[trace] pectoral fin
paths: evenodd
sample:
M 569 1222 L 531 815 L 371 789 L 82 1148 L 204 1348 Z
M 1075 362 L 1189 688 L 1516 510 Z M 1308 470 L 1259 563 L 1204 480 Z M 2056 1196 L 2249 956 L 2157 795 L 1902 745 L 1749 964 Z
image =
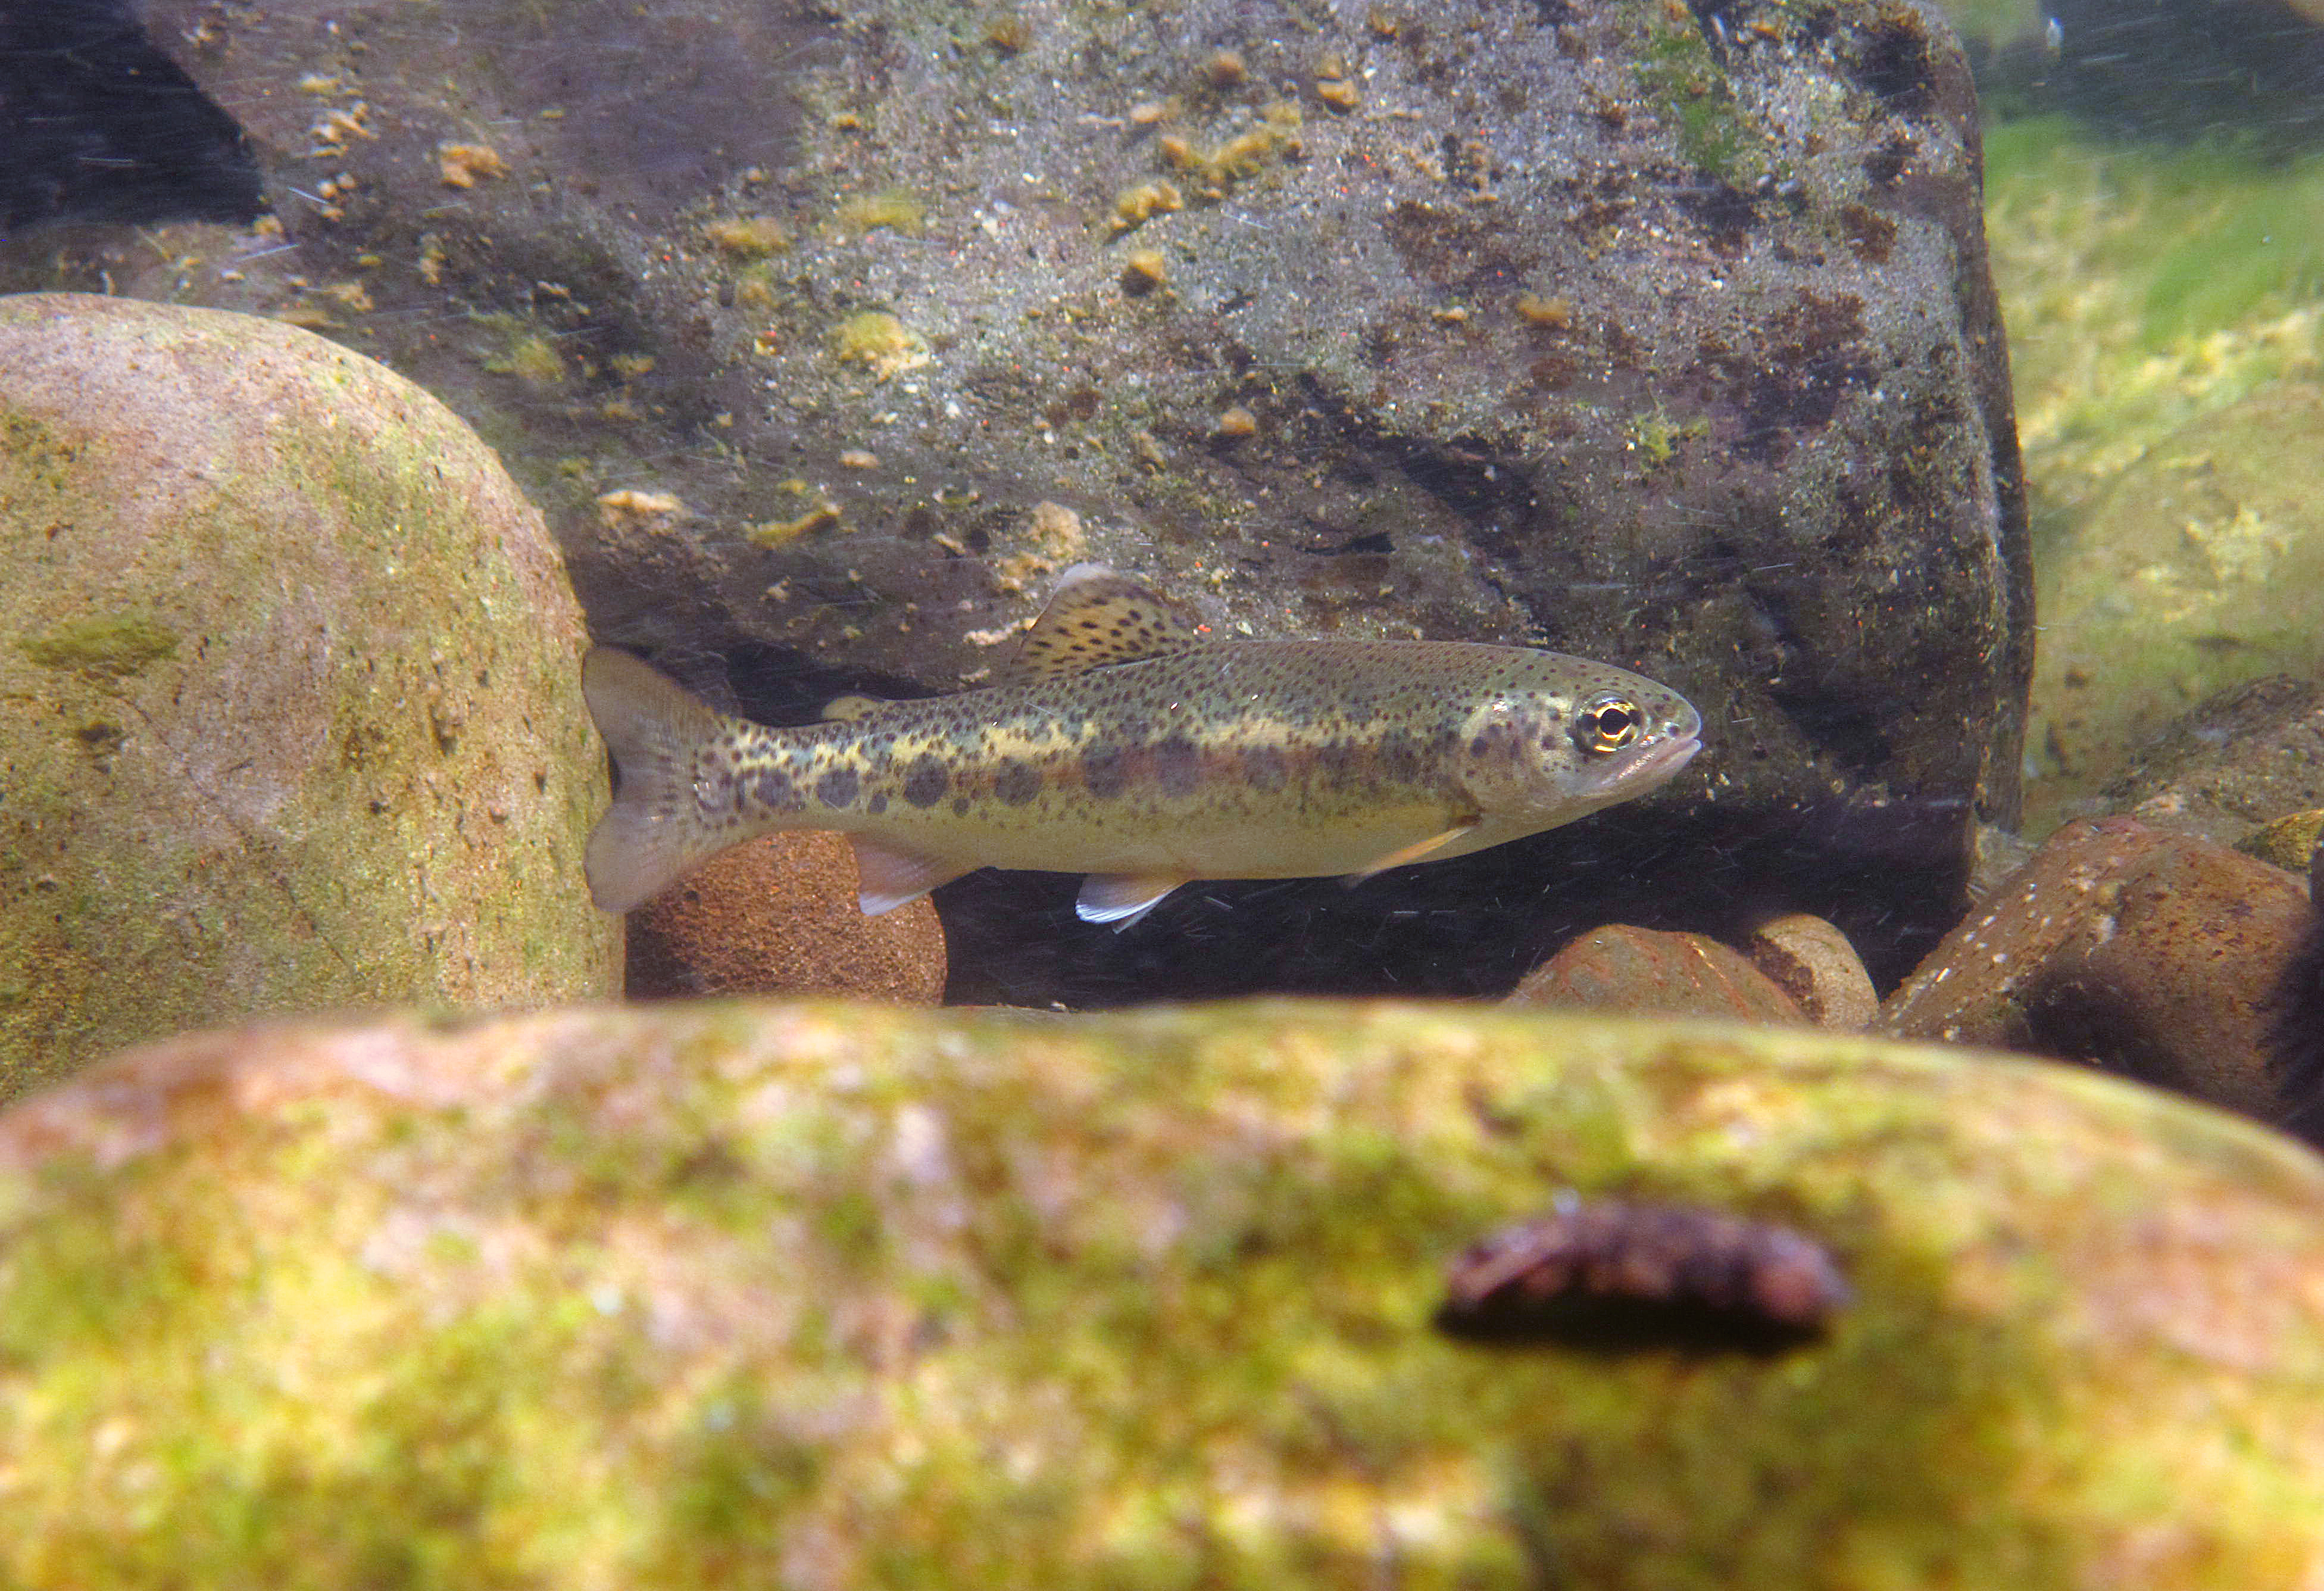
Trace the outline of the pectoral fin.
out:
M 1092 874 L 1085 877 L 1076 902 L 1077 914 L 1084 921 L 1111 923 L 1117 931 L 1126 930 L 1159 903 L 1166 896 L 1188 881 L 1183 876 Z
M 1444 831 L 1400 848 L 1376 859 L 1346 879 L 1351 886 L 1388 870 L 1425 860 L 1445 846 L 1466 837 L 1477 828 L 1480 820 L 1473 819 Z
M 859 874 L 859 904 L 865 916 L 881 915 L 930 893 L 935 888 L 975 870 L 975 864 L 963 865 L 950 860 L 908 852 L 858 834 L 848 837 L 856 858 Z

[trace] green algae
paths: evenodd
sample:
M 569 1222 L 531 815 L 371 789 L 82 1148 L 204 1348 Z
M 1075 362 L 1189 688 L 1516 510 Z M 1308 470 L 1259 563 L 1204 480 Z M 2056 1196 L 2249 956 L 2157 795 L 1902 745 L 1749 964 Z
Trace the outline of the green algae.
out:
M 37 666 L 115 680 L 136 677 L 151 665 L 176 656 L 180 643 L 177 634 L 143 613 L 87 617 L 63 624 L 19 643 L 20 652 Z
M 1647 33 L 1633 73 L 1641 92 L 1674 125 L 1678 151 L 1698 171 L 1720 181 L 1731 180 L 1748 135 L 1729 77 L 1689 13 L 1674 19 L 1659 5 L 1645 8 Z
M 2037 524 L 2053 539 L 2082 504 L 2165 434 L 2285 377 L 2314 378 L 2324 364 L 2324 232 L 2306 220 L 2324 208 L 2324 154 L 2268 162 L 2218 146 L 2116 145 L 2081 133 L 2062 116 L 2002 123 L 1985 134 L 1987 221 L 1996 284 L 2011 332 L 2013 380 Z
M 2249 1124 L 2083 1073 L 1850 1040 L 1410 1007 L 1284 1004 L 1074 1020 L 739 1004 L 194 1039 L 0 1120 L 0 1462 L 16 1528 L 0 1544 L 0 1579 L 32 1585 L 537 1586 L 820 1583 L 870 1586 L 1352 1586 L 1858 1587 L 1937 1584 L 2204 1587 L 2289 1583 L 2324 1543 L 2324 1447 L 2306 1413 L 2324 1389 L 2324 1325 L 2310 1303 L 2324 1166 Z M 1858 1295 L 1825 1342 L 1779 1359 L 1471 1347 L 1429 1328 L 1449 1254 L 1560 1189 L 1696 1201 L 1796 1226 L 1834 1250 Z

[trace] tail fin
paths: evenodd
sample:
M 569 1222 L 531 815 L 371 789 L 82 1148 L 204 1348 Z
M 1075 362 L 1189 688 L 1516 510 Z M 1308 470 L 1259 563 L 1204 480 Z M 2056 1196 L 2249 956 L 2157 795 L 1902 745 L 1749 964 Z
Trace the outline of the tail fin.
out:
M 585 868 L 593 899 L 600 910 L 625 912 L 665 890 L 691 867 L 730 842 L 732 835 L 708 833 L 697 820 L 690 770 L 695 749 L 724 731 L 726 720 L 639 659 L 624 652 L 600 647 L 591 649 L 583 661 L 583 689 L 589 709 L 615 763 L 617 789 L 613 805 L 590 836 Z

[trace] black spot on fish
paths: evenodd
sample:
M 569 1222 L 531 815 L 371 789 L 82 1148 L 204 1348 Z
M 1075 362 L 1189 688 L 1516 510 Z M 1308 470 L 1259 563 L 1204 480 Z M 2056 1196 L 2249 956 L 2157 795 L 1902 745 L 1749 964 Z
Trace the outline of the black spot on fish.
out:
M 970 798 L 964 796 L 954 797 L 952 805 L 952 809 L 956 817 L 966 817 L 973 806 Z
M 1010 759 L 1001 763 L 996 773 L 994 791 L 999 800 L 1010 806 L 1023 805 L 1034 800 L 1042 788 L 1043 779 L 1039 771 L 1023 761 Z
M 853 767 L 842 767 L 826 773 L 818 780 L 815 787 L 816 796 L 825 805 L 835 808 L 852 806 L 859 791 L 859 777 Z
M 877 816 L 884 813 L 890 802 L 888 794 L 883 791 L 873 793 L 867 803 L 867 810 L 871 815 Z
M 1184 735 L 1175 735 L 1154 744 L 1150 749 L 1153 776 L 1165 795 L 1180 798 L 1193 795 L 1201 784 L 1202 760 L 1199 749 Z
M 787 772 L 778 766 L 760 769 L 753 782 L 752 795 L 761 808 L 769 811 L 784 812 L 798 810 L 803 803 L 796 785 Z
M 1101 800 L 1113 800 L 1120 795 L 1127 782 L 1126 759 L 1121 747 L 1100 745 L 1084 750 L 1081 759 L 1083 782 L 1091 795 Z

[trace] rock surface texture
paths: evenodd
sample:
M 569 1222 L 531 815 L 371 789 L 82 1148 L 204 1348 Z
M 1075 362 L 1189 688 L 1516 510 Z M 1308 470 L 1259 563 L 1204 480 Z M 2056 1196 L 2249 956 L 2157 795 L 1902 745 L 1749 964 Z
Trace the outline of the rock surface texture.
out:
M 627 993 L 633 998 L 716 994 L 853 995 L 913 1004 L 936 1004 L 944 994 L 945 966 L 943 930 L 934 909 L 924 898 L 879 918 L 867 917 L 859 910 L 857 866 L 844 839 L 828 832 L 801 831 L 770 835 L 717 857 L 627 918 Z
M 0 812 L 0 1097 L 135 1040 L 263 1014 L 409 1002 L 474 1009 L 562 1003 L 617 991 L 619 927 L 589 906 L 578 868 L 585 829 L 605 798 L 602 762 L 577 689 L 580 615 L 541 521 L 467 426 L 404 378 L 312 334 L 254 317 L 71 295 L 0 297 L 0 761 L 9 771 Z
M 1936 1585 L 2177 1591 L 2312 1585 L 2324 1566 L 2324 1162 L 2252 1124 L 2088 1071 L 1825 1035 L 1384 1005 L 1225 1007 L 1080 1021 L 736 1004 L 194 1036 L 123 1058 L 0 1115 L 0 1575 L 23 1587 L 460 1586 L 1448 1586 L 1815 1591 Z M 1821 1335 L 1787 1353 L 1455 1340 L 1433 1328 L 1452 1259 L 1489 1235 L 1562 1207 L 1601 1225 L 1661 1208 L 1655 1232 L 1591 1231 L 1606 1253 L 1702 1240 L 1742 1264 L 1738 1307 L 1776 1309 L 1805 1254 Z
M 1916 961 L 1957 903 L 1970 814 L 2013 819 L 2031 638 L 2025 538 L 2005 356 L 1980 233 L 1974 105 L 1959 51 L 1934 12 L 1903 0 L 1674 6 L 1661 0 L 1330 6 L 1297 16 L 1215 0 L 1169 8 L 966 9 L 905 0 L 828 10 L 447 0 L 418 29 L 400 0 L 309 10 L 157 0 L 152 26 L 272 156 L 286 252 L 119 259 L 124 281 L 286 313 L 361 342 L 474 416 L 548 507 L 601 636 L 665 659 L 724 658 L 742 704 L 779 717 L 840 689 L 948 689 L 990 668 L 1057 567 L 1103 557 L 1201 600 L 1223 633 L 1528 640 L 1635 667 L 1692 695 L 1713 727 L 1712 753 L 1658 800 L 1495 858 L 1382 882 L 1345 902 L 1329 886 L 1228 890 L 1166 909 L 1167 935 L 1077 938 L 1059 897 L 1022 882 L 948 894 L 956 974 L 983 999 L 1104 998 L 1253 985 L 1500 990 L 1572 931 L 1615 918 L 1665 928 L 1799 908 L 1832 918 L 1886 977 Z
M 1902 1039 L 1934 1039 L 2079 1059 L 2272 1121 L 2313 1118 L 2313 1100 L 2301 1097 L 2270 1066 L 2271 996 L 2297 949 L 2310 911 L 2298 876 L 2212 842 L 2118 818 L 2068 824 L 1955 930 L 1884 1006 L 1876 1031 Z

